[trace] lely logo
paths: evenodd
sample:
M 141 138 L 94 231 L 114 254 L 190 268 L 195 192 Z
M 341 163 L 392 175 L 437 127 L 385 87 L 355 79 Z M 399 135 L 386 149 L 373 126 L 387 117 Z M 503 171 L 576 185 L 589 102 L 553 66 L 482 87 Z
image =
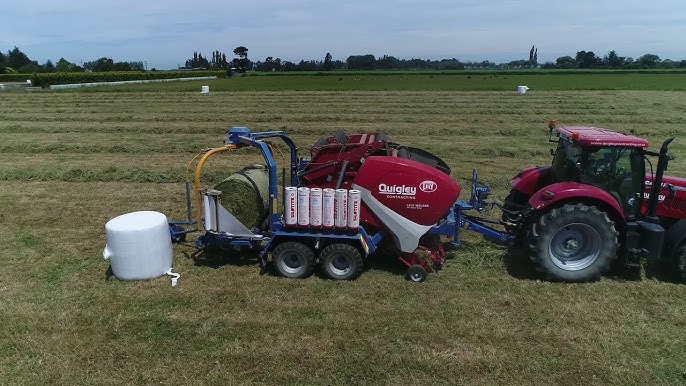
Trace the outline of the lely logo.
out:
M 437 190 L 438 186 L 436 182 L 429 180 L 424 180 L 426 181 L 421 182 L 419 186 L 420 190 L 427 193 L 435 192 Z

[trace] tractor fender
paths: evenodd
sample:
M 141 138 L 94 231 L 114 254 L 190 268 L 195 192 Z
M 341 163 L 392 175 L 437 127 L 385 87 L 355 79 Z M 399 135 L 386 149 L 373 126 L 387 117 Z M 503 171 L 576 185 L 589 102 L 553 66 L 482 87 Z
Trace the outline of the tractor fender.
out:
M 563 202 L 570 201 L 576 201 L 597 202 L 602 203 L 611 208 L 615 212 L 616 218 L 626 221 L 624 214 L 619 203 L 611 194 L 606 191 L 594 186 L 575 182 L 562 182 L 549 185 L 535 192 L 529 200 L 529 203 L 533 209 L 539 211 Z
M 529 197 L 537 191 L 550 183 L 550 167 L 529 167 L 520 172 L 509 181 L 512 188 L 523 193 Z
M 681 219 L 675 223 L 666 230 L 665 239 L 665 246 L 663 249 L 663 256 L 669 258 L 675 254 L 677 249 L 686 239 L 686 219 Z

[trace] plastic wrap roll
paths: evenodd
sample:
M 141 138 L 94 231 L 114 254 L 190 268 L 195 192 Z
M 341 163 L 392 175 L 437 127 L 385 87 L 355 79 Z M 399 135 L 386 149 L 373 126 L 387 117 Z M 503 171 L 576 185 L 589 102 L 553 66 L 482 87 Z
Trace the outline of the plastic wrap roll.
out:
M 347 223 L 347 227 L 351 229 L 356 229 L 359 227 L 360 217 L 361 191 L 353 189 L 348 191 L 348 200 Z
M 297 191 L 298 198 L 297 202 L 298 224 L 300 226 L 309 226 L 310 222 L 310 213 L 309 209 L 310 193 L 310 189 L 306 187 L 300 187 Z
M 334 217 L 334 224 L 336 228 L 345 228 L 347 225 L 347 219 L 348 191 L 345 189 L 337 189 L 335 192 Z
M 330 188 L 324 188 L 323 191 L 323 209 L 322 224 L 324 228 L 333 228 L 335 225 L 334 209 L 335 205 L 335 190 Z
M 286 225 L 292 226 L 296 225 L 298 221 L 297 200 L 297 187 L 285 187 L 285 199 L 284 203 L 285 207 L 284 213 L 285 221 Z
M 323 193 L 321 188 L 310 188 L 310 226 L 315 227 L 321 227 L 323 219 Z

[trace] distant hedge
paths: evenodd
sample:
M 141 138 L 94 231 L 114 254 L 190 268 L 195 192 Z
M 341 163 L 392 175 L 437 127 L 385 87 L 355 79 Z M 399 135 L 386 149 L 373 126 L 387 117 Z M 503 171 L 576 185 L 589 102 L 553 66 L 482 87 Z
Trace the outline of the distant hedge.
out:
M 0 74 L 0 83 L 5 82 L 23 82 L 30 78 L 34 86 L 46 87 L 51 85 L 81 83 L 104 82 L 157 79 L 166 79 L 192 77 L 200 77 L 209 76 L 226 77 L 226 71 L 220 70 L 202 70 L 198 71 L 151 71 L 141 72 L 131 71 L 109 72 L 75 72 L 53 73 L 17 74 Z
M 322 71 L 256 72 L 247 75 L 252 76 L 296 76 L 300 75 L 309 76 L 363 76 L 367 75 L 382 76 L 417 75 L 456 75 L 460 76 L 473 75 L 598 75 L 621 74 L 686 74 L 686 69 L 679 68 L 677 69 L 491 69 L 439 70 L 344 70 Z
M 0 83 L 13 82 L 24 82 L 31 77 L 32 74 L 19 74 L 14 73 L 10 74 L 0 74 Z

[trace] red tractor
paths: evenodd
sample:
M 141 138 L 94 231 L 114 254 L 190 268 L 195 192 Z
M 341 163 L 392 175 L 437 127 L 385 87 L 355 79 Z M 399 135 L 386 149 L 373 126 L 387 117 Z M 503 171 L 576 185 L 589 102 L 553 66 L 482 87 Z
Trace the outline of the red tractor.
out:
M 594 280 L 608 270 L 612 261 L 618 257 L 626 266 L 636 266 L 641 258 L 669 262 L 681 280 L 686 280 L 686 179 L 663 175 L 670 158 L 666 151 L 673 138 L 666 140 L 659 153 L 648 151 L 648 141 L 625 133 L 592 127 L 555 127 L 555 122 L 550 122 L 551 141 L 557 142 L 557 149 L 551 152 L 553 159 L 551 166 L 528 168 L 517 174 L 510 182 L 512 189 L 505 201 L 502 217 L 507 230 L 529 246 L 532 259 L 538 270 L 551 280 L 582 282 Z M 658 157 L 655 173 L 647 156 Z

